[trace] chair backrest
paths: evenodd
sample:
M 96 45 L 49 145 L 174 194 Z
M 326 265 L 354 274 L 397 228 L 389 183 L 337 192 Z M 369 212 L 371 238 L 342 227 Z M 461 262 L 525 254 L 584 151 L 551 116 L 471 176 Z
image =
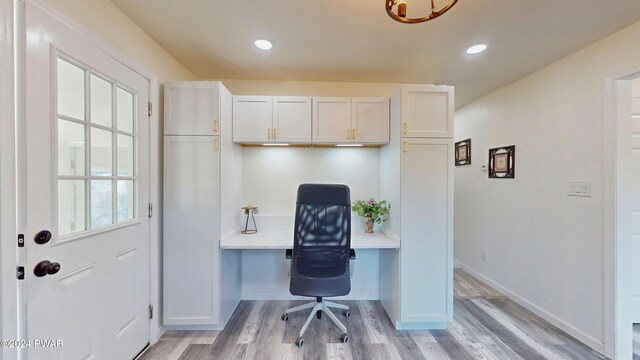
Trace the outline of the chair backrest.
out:
M 351 245 L 351 214 L 350 191 L 349 187 L 345 185 L 323 184 L 303 184 L 298 187 L 294 235 L 293 259 L 296 264 L 298 272 L 302 275 L 313 277 L 330 277 L 344 274 L 348 269 L 349 258 Z

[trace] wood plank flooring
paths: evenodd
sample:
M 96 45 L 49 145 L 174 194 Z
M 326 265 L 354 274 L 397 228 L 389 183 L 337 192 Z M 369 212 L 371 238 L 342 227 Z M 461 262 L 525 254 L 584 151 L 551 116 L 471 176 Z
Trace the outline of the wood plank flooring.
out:
M 351 317 L 346 320 L 339 311 L 334 312 L 347 326 L 349 333 L 349 342 L 344 344 L 339 341 L 340 330 L 325 316 L 320 320 L 313 320 L 306 333 L 304 346 L 298 349 L 294 343 L 309 311 L 295 312 L 286 323 L 280 320 L 280 316 L 286 308 L 302 304 L 308 301 L 242 301 L 224 331 L 169 331 L 154 345 L 149 348 L 139 359 L 144 360 L 282 359 L 350 359 L 375 360 L 379 359 L 434 360 L 466 360 L 470 359 L 493 360 L 533 360 L 540 359 L 569 360 L 576 359 L 585 360 L 606 358 L 505 297 L 500 293 L 461 270 L 455 269 L 455 280 L 454 321 L 444 330 L 396 331 L 379 301 L 340 301 L 350 307 Z
M 640 324 L 634 324 L 633 327 L 634 327 L 633 338 L 633 359 L 636 360 L 640 360 Z

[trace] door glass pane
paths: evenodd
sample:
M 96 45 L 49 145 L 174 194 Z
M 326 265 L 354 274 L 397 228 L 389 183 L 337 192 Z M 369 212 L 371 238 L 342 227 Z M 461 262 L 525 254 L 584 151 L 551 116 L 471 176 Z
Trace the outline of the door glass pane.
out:
M 94 75 L 91 75 L 90 79 L 91 89 L 91 121 L 94 123 L 110 127 L 112 126 L 112 84 Z
M 134 138 L 131 136 L 117 134 L 117 176 L 134 176 Z
M 58 183 L 58 234 L 62 235 L 86 229 L 85 222 L 85 180 L 60 180 Z
M 93 128 L 91 130 L 91 176 L 112 176 L 112 132 Z
M 113 202 L 112 193 L 112 180 L 91 180 L 91 227 L 96 228 L 112 224 L 112 206 Z
M 134 180 L 117 180 L 117 221 L 120 222 L 131 220 L 134 218 Z
M 85 126 L 80 124 L 64 120 L 58 120 L 58 175 L 76 175 L 81 176 L 85 175 Z
M 58 100 L 58 113 L 64 115 L 78 119 L 85 120 L 85 87 L 84 70 L 64 60 L 59 58 L 57 62 L 57 74 L 58 90 L 57 94 Z
M 134 95 L 120 88 L 117 88 L 117 126 L 118 130 L 125 131 L 133 134 L 134 123 L 133 121 L 134 117 L 133 96 Z

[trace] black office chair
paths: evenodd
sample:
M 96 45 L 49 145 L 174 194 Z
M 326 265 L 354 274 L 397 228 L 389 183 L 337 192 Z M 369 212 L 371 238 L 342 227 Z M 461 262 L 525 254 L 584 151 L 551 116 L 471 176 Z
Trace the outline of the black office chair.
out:
M 316 301 L 289 309 L 282 316 L 282 320 L 287 321 L 290 313 L 306 309 L 313 308 L 301 330 L 295 345 L 303 346 L 303 336 L 314 315 L 320 320 L 323 311 L 343 332 L 339 338 L 344 342 L 348 341 L 347 329 L 328 308 L 342 309 L 346 317 L 350 316 L 349 307 L 344 305 L 322 300 L 326 297 L 347 295 L 350 291 L 350 260 L 355 260 L 355 252 L 351 247 L 351 217 L 350 188 L 344 185 L 302 184 L 298 189 L 294 230 L 294 248 L 286 251 L 286 259 L 292 259 L 291 270 L 290 292 L 294 295 L 316 297 Z

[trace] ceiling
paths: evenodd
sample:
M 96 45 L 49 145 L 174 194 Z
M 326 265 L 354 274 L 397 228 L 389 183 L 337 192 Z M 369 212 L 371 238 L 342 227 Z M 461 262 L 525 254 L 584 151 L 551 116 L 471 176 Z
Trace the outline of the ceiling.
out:
M 456 105 L 461 106 L 496 88 L 516 80 L 640 19 L 640 0 L 460 0 L 456 6 L 438 19 L 420 24 L 401 24 L 388 17 L 384 8 L 384 0 L 257 0 L 111 0 L 179 61 L 200 78 L 224 79 L 278 80 L 448 84 L 456 86 Z M 418 8 L 426 8 L 428 0 L 408 0 L 408 17 L 422 16 Z M 485 43 L 490 47 L 483 53 L 471 56 L 464 51 L 475 43 Z M 252 43 L 261 37 L 274 43 L 271 51 L 258 50 Z M 436 4 L 444 5 L 444 0 L 437 0 Z

